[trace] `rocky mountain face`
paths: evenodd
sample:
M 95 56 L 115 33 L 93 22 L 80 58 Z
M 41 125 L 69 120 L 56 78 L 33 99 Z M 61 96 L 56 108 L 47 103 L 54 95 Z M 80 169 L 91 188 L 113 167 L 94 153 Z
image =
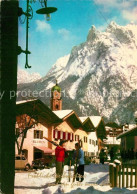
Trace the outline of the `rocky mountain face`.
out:
M 131 123 L 134 122 L 134 113 L 137 109 L 137 25 L 131 24 L 124 26 L 120 26 L 113 22 L 111 22 L 108 26 L 105 32 L 100 32 L 96 30 L 95 26 L 92 26 L 88 34 L 86 42 L 72 48 L 70 55 L 58 59 L 46 76 L 32 83 L 22 84 L 18 84 L 18 91 L 36 91 L 40 94 L 42 92 L 46 94 L 43 96 L 39 95 L 39 98 L 49 106 L 50 98 L 49 94 L 52 86 L 55 85 L 56 78 L 62 89 L 63 109 L 72 109 L 76 111 L 79 116 L 94 115 L 100 115 L 104 117 L 106 121 L 114 121 L 121 124 L 127 122 Z M 19 100 L 22 95 L 18 95 Z

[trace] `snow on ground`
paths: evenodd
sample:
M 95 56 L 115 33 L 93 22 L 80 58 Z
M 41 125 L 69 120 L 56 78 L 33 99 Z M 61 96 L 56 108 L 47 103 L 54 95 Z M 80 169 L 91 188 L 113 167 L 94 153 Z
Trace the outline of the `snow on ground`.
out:
M 22 172 L 16 173 L 15 178 L 15 194 L 55 194 L 59 193 L 76 194 L 84 194 L 82 193 L 91 194 L 98 194 L 102 193 L 111 194 L 127 193 L 137 194 L 137 190 L 133 189 L 128 189 L 124 188 L 122 189 L 118 188 L 114 188 L 112 189 L 109 185 L 109 176 L 108 171 L 109 167 L 108 164 L 103 165 L 101 164 L 91 164 L 85 166 L 85 171 L 84 180 L 81 184 L 81 182 L 76 182 L 72 183 L 73 175 L 73 166 L 71 169 L 71 180 L 69 183 L 68 174 L 68 166 L 64 166 L 64 172 L 61 185 L 54 185 L 55 179 L 55 167 L 50 169 L 39 170 L 34 172 L 28 172 L 26 173 Z

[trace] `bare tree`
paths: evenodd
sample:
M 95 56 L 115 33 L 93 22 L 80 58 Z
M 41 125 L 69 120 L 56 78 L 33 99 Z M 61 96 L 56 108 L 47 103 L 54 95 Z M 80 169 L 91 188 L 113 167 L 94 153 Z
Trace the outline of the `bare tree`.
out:
M 19 156 L 22 152 L 23 145 L 25 137 L 26 137 L 27 131 L 35 126 L 35 124 L 39 124 L 38 123 L 32 116 L 28 116 L 27 114 L 22 114 L 24 115 L 20 115 L 16 117 L 16 128 L 15 141 L 17 145 L 18 152 Z

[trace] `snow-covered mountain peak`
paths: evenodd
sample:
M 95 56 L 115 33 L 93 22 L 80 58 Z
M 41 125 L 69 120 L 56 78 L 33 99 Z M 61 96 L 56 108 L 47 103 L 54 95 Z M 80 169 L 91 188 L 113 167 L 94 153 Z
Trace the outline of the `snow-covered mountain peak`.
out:
M 29 73 L 25 70 L 21 69 L 18 69 L 17 78 L 17 83 L 19 84 L 23 83 L 27 83 L 34 82 L 40 79 L 41 79 L 41 75 L 38 73 Z
M 56 73 L 65 68 L 68 62 L 70 55 L 70 54 L 67 55 L 62 57 L 58 59 L 54 65 L 53 65 L 51 69 L 46 76 L 50 76 L 50 74 Z
M 56 78 L 63 91 L 65 91 L 65 98 L 63 100 L 64 105 L 63 109 L 72 109 L 75 107 L 76 112 L 83 116 L 90 115 L 101 115 L 108 119 L 108 120 L 120 122 L 128 122 L 133 121 L 133 117 L 134 111 L 137 106 L 137 98 L 134 98 L 137 90 L 137 25 L 129 24 L 125 26 L 121 26 L 115 23 L 116 22 L 111 22 L 107 27 L 106 31 L 102 32 L 97 31 L 93 25 L 90 30 L 87 37 L 87 41 L 78 45 L 73 47 L 70 54 L 57 60 L 47 75 L 38 81 L 37 87 L 41 90 L 50 89 L 55 83 Z
M 107 33 L 109 33 L 114 36 L 114 38 L 122 44 L 126 44 L 135 43 L 135 39 L 137 39 L 137 25 L 131 24 L 129 24 L 125 26 L 121 26 L 115 23 L 116 22 L 111 22 L 108 26 L 106 30 Z
M 93 41 L 99 37 L 99 31 L 97 31 L 94 25 L 93 25 L 89 31 L 87 38 L 87 41 Z
M 110 29 L 114 29 L 115 27 L 115 29 L 119 26 L 115 23 L 117 22 L 111 21 L 106 30 Z

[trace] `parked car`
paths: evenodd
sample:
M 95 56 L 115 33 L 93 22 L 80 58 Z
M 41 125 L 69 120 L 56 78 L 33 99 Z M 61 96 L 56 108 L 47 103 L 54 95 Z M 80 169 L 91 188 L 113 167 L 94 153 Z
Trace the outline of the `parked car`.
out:
M 16 155 L 15 158 L 15 169 L 23 169 L 27 171 L 30 169 L 30 163 L 29 165 L 27 158 L 26 160 L 25 156 L 20 155 Z
M 34 159 L 36 160 L 32 161 L 32 166 L 30 166 L 34 169 L 44 169 L 46 167 L 52 166 L 51 165 L 53 157 L 51 156 L 45 156 L 44 158 Z

